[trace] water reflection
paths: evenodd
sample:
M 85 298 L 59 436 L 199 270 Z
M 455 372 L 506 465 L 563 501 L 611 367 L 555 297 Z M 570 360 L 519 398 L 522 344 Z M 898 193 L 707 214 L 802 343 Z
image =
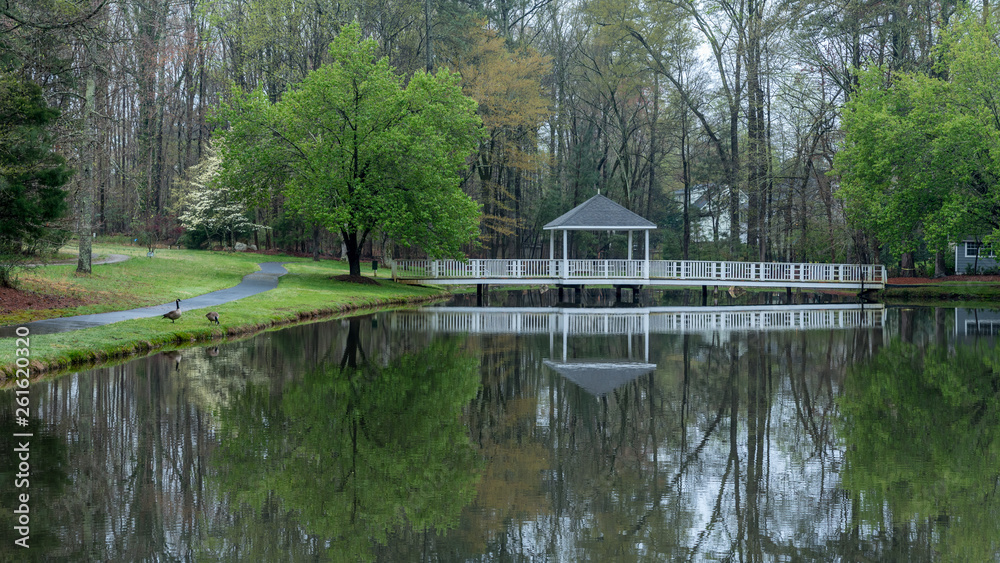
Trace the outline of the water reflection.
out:
M 772 291 L 766 289 L 750 291 L 724 286 L 709 286 L 704 297 L 700 288 L 642 289 L 634 293 L 629 289 L 587 287 L 578 293 L 572 288 L 564 288 L 562 292 L 555 286 L 543 286 L 539 289 L 530 288 L 520 289 L 514 288 L 492 289 L 481 300 L 475 292 L 455 295 L 451 305 L 463 307 L 485 306 L 496 307 L 546 307 L 569 306 L 604 307 L 653 306 L 750 306 L 856 304 L 860 301 L 856 296 L 848 294 L 815 293 L 799 288 L 789 293 L 784 290 Z
M 158 355 L 119 366 L 75 374 L 33 386 L 39 479 L 31 484 L 33 549 L 26 554 L 39 560 L 482 561 L 625 561 L 784 560 L 999 561 L 997 486 L 1000 481 L 1000 357 L 981 323 L 968 324 L 969 312 L 940 309 L 880 309 L 881 323 L 803 325 L 803 316 L 773 309 L 757 311 L 754 323 L 736 328 L 689 322 L 659 325 L 652 311 L 637 325 L 596 317 L 554 325 L 514 313 L 453 333 L 413 321 L 414 313 L 390 312 L 267 333 L 246 341 Z M 596 388 L 555 368 L 589 363 L 643 364 L 646 368 Z M 12 395 L 0 394 L 0 433 L 12 435 Z M 22 558 L 6 536 L 0 560 Z M 976 311 L 970 318 L 990 322 L 991 312 Z M 12 506 L 11 488 L 3 487 L 3 506 Z M 3 480 L 11 476 L 9 456 L 3 456 Z M 785 327 L 777 319 L 798 319 Z
M 50 432 L 40 420 L 34 418 L 25 426 L 16 425 L 14 400 L 4 394 L 0 403 L 0 448 L 4 461 L 0 466 L 0 504 L 3 508 L 0 524 L 3 530 L 0 557 L 12 551 L 19 554 L 18 561 L 49 561 L 50 554 L 62 552 L 61 539 L 57 533 L 43 524 L 60 517 L 55 508 L 43 500 L 59 498 L 67 494 L 67 486 L 72 484 L 68 477 L 70 466 L 66 444 L 62 436 Z
M 870 360 L 852 368 L 851 375 L 840 400 L 842 436 L 848 446 L 841 483 L 851 497 L 854 538 L 847 544 L 855 548 L 858 556 L 877 556 L 885 560 L 928 561 L 994 561 L 1000 551 L 1000 503 L 997 498 L 1000 469 L 1000 351 L 990 342 L 915 345 L 908 341 L 893 342 Z
M 471 500 L 479 461 L 458 416 L 478 388 L 478 361 L 461 348 L 459 339 L 435 340 L 424 350 L 394 358 L 386 364 L 356 361 L 366 353 L 357 343 L 358 319 L 354 319 L 340 365 L 328 362 L 309 371 L 276 396 L 268 385 L 249 386 L 236 395 L 218 413 L 220 448 L 212 460 L 219 491 L 237 511 L 221 526 L 216 548 L 201 554 L 213 559 L 272 560 L 275 540 L 285 535 L 292 525 L 324 546 L 325 553 L 349 562 L 373 559 L 372 545 L 385 545 L 388 535 L 408 525 L 411 529 L 444 531 L 454 527 L 461 509 Z M 270 534 L 261 535 L 260 522 L 268 522 L 275 513 L 288 514 Z

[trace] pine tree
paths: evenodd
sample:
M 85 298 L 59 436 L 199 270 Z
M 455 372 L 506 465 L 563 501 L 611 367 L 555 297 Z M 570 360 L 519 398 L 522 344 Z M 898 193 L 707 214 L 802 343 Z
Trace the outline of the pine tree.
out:
M 47 105 L 38 86 L 0 73 L 0 287 L 12 287 L 15 281 L 14 274 L 27 255 L 50 237 L 58 229 L 52 224 L 66 212 L 65 191 L 61 188 L 71 177 L 72 171 L 65 163 L 63 158 L 51 151 L 49 129 L 60 113 Z

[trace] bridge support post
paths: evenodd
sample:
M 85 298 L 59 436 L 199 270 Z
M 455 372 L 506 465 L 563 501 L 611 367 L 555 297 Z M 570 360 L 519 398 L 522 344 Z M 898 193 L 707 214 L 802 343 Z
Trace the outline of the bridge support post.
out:
M 790 286 L 786 286 L 786 304 L 791 304 L 792 302 L 792 290 Z
M 638 285 L 632 287 L 632 303 L 635 304 L 639 302 L 639 295 L 642 288 L 642 286 Z
M 575 287 L 575 295 L 574 302 L 577 304 L 581 304 L 582 300 L 582 292 L 583 286 L 579 285 Z
M 477 302 L 477 307 L 489 306 L 489 301 L 488 284 L 476 284 L 477 292 L 476 298 Z
M 558 286 L 558 302 L 561 303 L 564 301 L 564 288 L 562 285 Z
M 622 300 L 622 286 L 618 285 L 615 286 L 616 294 L 616 303 L 620 303 Z
M 707 306 L 707 304 L 708 290 L 707 285 L 702 285 L 702 306 Z

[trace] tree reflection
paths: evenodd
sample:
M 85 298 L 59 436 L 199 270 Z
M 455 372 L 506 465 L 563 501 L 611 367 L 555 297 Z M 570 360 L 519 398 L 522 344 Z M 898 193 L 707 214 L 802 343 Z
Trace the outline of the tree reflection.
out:
M 928 345 L 922 349 L 904 341 L 892 344 L 868 362 L 854 368 L 841 400 L 842 436 L 847 446 L 842 484 L 850 494 L 854 511 L 854 531 L 845 541 L 861 553 L 898 560 L 917 560 L 996 561 L 1000 547 L 1000 508 L 997 485 L 1000 480 L 1000 351 L 985 341 L 973 346 Z
M 232 500 L 253 512 L 251 520 L 282 519 L 282 528 L 296 528 L 290 520 L 297 521 L 301 531 L 328 548 L 328 556 L 353 561 L 374 558 L 374 548 L 387 542 L 388 537 L 408 526 L 415 530 L 444 530 L 454 527 L 462 507 L 471 501 L 477 476 L 478 459 L 460 419 L 462 409 L 476 393 L 479 384 L 478 361 L 461 350 L 459 339 L 436 340 L 425 350 L 399 357 L 387 365 L 356 361 L 364 356 L 354 330 L 341 362 L 330 362 L 306 373 L 302 379 L 286 386 L 280 396 L 273 396 L 265 386 L 250 386 L 219 412 L 221 448 L 215 459 L 219 484 Z M 234 529 L 212 547 L 212 556 L 267 561 L 277 556 L 273 539 L 254 541 L 260 530 Z
M 68 463 L 66 446 L 61 437 L 48 432 L 38 418 L 30 418 L 27 426 L 15 425 L 14 392 L 6 390 L 0 393 L 0 451 L 4 452 L 0 466 L 0 505 L 5 509 L 0 519 L 4 532 L 1 536 L 4 542 L 0 546 L 0 561 L 46 561 L 60 546 L 59 538 L 51 523 L 56 519 L 53 508 L 46 500 L 60 495 L 69 483 L 67 472 Z M 18 521 L 21 515 L 13 512 L 23 506 L 27 509 L 28 526 L 27 550 L 13 543 L 23 537 L 14 527 L 24 525 Z M 18 449 L 26 443 L 29 469 L 26 474 L 19 471 L 20 454 Z M 28 502 L 22 504 L 20 497 L 23 493 L 28 495 Z M 15 437 L 15 434 L 31 434 L 31 437 Z M 26 481 L 22 487 L 15 486 L 17 481 Z M 78 551 L 75 556 L 83 556 Z
M 649 361 L 658 365 L 655 372 L 623 384 L 609 394 L 597 396 L 542 364 L 551 350 L 548 337 L 477 336 L 483 362 L 483 388 L 468 410 L 469 429 L 488 463 L 476 500 L 464 511 L 463 529 L 433 543 L 435 553 L 450 553 L 452 559 L 477 559 L 488 553 L 509 561 L 528 553 L 555 560 L 660 561 L 731 560 L 735 561 L 812 560 L 836 557 L 820 529 L 841 517 L 837 472 L 827 469 L 840 460 L 837 436 L 832 422 L 846 367 L 879 346 L 876 332 L 861 328 L 856 331 L 805 331 L 651 335 Z M 569 358 L 627 358 L 628 338 L 569 338 Z

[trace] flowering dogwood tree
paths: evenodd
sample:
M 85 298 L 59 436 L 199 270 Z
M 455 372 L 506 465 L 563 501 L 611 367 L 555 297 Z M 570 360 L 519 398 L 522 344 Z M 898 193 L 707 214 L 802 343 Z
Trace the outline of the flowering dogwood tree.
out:
M 205 158 L 192 169 L 190 184 L 192 189 L 185 196 L 182 202 L 183 211 L 178 219 L 185 228 L 204 231 L 209 241 L 216 237 L 224 244 L 234 248 L 236 234 L 263 228 L 249 219 L 249 213 L 247 207 L 231 188 L 216 181 L 218 175 L 221 159 L 217 152 L 210 148 Z

